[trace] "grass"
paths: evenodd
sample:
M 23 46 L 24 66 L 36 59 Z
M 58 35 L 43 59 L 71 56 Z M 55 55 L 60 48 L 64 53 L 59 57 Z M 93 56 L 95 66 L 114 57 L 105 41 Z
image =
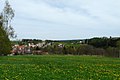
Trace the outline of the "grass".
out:
M 120 59 L 116 58 L 111 58 L 92 56 L 70 56 L 46 55 L 42 55 L 40 56 L 10 56 L 0 57 L 0 80 L 120 80 Z

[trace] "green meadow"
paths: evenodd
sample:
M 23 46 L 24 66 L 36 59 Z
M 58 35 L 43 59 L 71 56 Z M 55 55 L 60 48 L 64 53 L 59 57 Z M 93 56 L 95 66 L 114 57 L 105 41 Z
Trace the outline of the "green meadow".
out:
M 93 56 L 75 56 L 67 55 L 69 56 L 59 55 L 31 55 L 27 56 L 27 55 L 25 56 L 1 56 L 0 59 L 0 80 L 120 80 L 120 59 L 118 58 L 112 58 Z

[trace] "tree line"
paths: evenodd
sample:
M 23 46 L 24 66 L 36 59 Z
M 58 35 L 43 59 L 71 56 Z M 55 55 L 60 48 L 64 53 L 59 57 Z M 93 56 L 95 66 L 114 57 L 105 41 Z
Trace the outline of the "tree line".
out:
M 111 38 L 103 37 L 95 37 L 95 38 L 80 40 L 75 40 L 71 41 L 73 40 L 68 41 L 70 40 L 63 42 L 65 41 L 52 41 L 53 44 L 50 45 L 45 48 L 41 48 L 38 50 L 41 50 L 49 52 L 51 54 L 61 54 L 65 55 L 63 54 L 68 55 L 68 54 L 73 55 L 97 55 L 101 56 L 114 57 L 120 57 L 120 40 L 119 36 L 118 38 L 112 37 L 114 38 L 110 37 Z M 59 46 L 59 44 L 62 44 L 62 46 Z M 80 43 L 78 42 L 83 41 Z
M 101 56 L 114 57 L 120 57 L 120 38 L 118 37 L 93 37 L 95 38 L 88 39 L 72 40 L 45 40 L 45 44 L 49 44 L 49 43 L 51 44 L 45 47 L 36 47 L 31 50 L 38 50 L 38 51 L 40 50 L 44 52 L 48 52 L 49 54 L 53 54 L 68 55 L 97 55 Z M 24 39 L 20 42 L 19 43 L 23 45 L 27 43 L 32 43 L 36 44 L 37 43 L 41 43 L 42 41 L 43 40 L 29 39 Z

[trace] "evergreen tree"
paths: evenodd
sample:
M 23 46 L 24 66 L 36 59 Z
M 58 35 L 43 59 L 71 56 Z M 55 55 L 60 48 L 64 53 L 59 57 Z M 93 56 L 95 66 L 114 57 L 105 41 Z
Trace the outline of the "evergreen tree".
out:
M 0 55 L 6 55 L 10 53 L 11 47 L 11 43 L 7 35 L 5 30 L 4 30 L 2 26 L 2 22 L 0 22 Z M 1 19 L 1 15 L 0 17 Z

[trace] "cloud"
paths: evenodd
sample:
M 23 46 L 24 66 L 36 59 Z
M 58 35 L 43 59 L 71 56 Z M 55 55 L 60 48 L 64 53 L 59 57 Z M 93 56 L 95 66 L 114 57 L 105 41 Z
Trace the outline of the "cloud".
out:
M 118 0 L 94 0 L 51 0 L 17 0 L 19 1 L 13 0 L 9 0 L 12 6 L 15 10 L 16 16 L 13 22 L 14 27 L 16 31 L 20 37 L 18 38 L 27 38 L 28 35 L 24 36 L 26 32 L 29 32 L 29 38 L 34 38 L 36 37 L 35 33 L 40 33 L 40 34 L 36 36 L 43 39 L 49 38 L 47 39 L 67 39 L 80 38 L 84 38 L 98 36 L 118 36 L 120 33 L 118 30 L 120 29 L 119 27 L 120 25 L 119 23 L 120 19 L 120 9 L 119 11 L 120 5 L 120 1 Z M 23 29 L 24 27 L 24 31 Z

